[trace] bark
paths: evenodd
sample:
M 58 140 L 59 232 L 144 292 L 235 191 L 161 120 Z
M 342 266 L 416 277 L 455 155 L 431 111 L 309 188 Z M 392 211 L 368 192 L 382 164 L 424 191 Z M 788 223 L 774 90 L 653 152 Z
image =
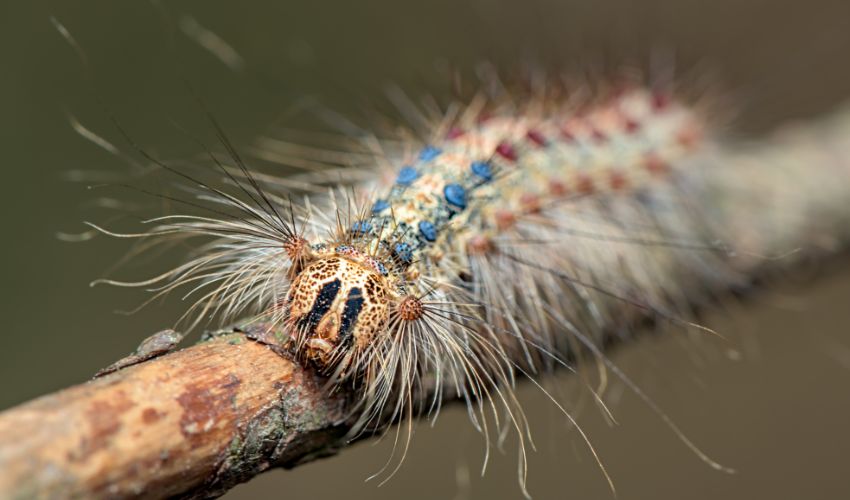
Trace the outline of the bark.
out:
M 324 390 L 321 379 L 271 346 L 239 331 L 197 345 L 150 359 L 0 413 L 0 498 L 121 497 L 157 498 L 173 496 L 195 498 L 214 497 L 270 467 L 288 467 L 336 452 L 345 442 L 347 426 L 344 394 L 330 395 Z

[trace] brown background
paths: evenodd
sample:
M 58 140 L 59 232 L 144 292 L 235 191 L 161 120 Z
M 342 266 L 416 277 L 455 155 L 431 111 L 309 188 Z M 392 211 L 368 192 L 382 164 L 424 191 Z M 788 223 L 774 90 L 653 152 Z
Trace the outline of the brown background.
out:
M 213 137 L 181 79 L 188 79 L 241 148 L 275 121 L 294 128 L 317 127 L 303 106 L 315 102 L 349 116 L 362 116 L 361 109 L 382 100 L 383 86 L 392 81 L 415 94 L 425 91 L 446 95 L 442 67 L 468 68 L 485 59 L 506 67 L 534 59 L 541 67 L 600 66 L 631 58 L 645 59 L 654 47 L 673 48 L 683 73 L 709 75 L 735 104 L 733 130 L 745 134 L 759 133 L 782 121 L 825 113 L 850 95 L 850 4 L 844 1 L 558 1 L 300 2 L 168 2 L 166 18 L 147 2 L 83 1 L 5 1 L 0 6 L 0 142 L 3 154 L 2 241 L 4 330 L 0 355 L 0 409 L 83 379 L 133 348 L 142 337 L 169 324 L 181 306 L 176 298 L 128 318 L 111 312 L 138 304 L 143 294 L 86 285 L 121 257 L 126 245 L 103 238 L 77 245 L 58 241 L 54 233 L 82 231 L 85 218 L 108 219 L 89 202 L 98 195 L 124 199 L 122 190 L 92 190 L 63 178 L 63 172 L 76 169 L 122 172 L 125 165 L 76 136 L 67 124 L 67 112 L 117 143 L 121 141 L 98 99 L 115 112 L 137 140 L 163 157 L 187 157 L 196 152 L 195 144 L 171 125 L 173 119 L 211 143 Z M 620 498 L 842 498 L 850 494 L 848 368 L 850 364 L 850 272 L 837 265 L 819 271 L 813 285 L 799 275 L 742 305 L 727 304 L 707 321 L 729 337 L 728 343 L 671 332 L 642 340 L 617 352 L 615 357 L 692 438 L 718 460 L 739 470 L 733 477 L 718 473 L 699 462 L 643 404 L 626 392 L 612 408 L 621 425 L 612 428 L 589 406 L 579 416 L 617 484 Z M 230 498 L 519 498 L 512 443 L 504 456 L 496 454 L 484 480 L 478 477 L 483 446 L 458 407 L 445 412 L 434 429 L 420 424 L 405 467 L 384 487 L 363 480 L 381 467 L 389 452 L 389 443 L 358 445 L 338 456 L 291 471 L 276 471 L 234 491 Z M 521 393 L 529 408 L 539 451 L 532 456 L 529 485 L 536 498 L 613 498 L 579 438 L 536 391 L 526 386 Z M 170 43 L 167 25 L 189 13 L 234 45 L 246 59 L 246 70 L 235 74 L 185 40 Z M 84 48 L 91 63 L 91 77 L 51 27 L 50 14 L 64 22 Z M 562 376 L 551 384 L 567 392 L 575 382 Z

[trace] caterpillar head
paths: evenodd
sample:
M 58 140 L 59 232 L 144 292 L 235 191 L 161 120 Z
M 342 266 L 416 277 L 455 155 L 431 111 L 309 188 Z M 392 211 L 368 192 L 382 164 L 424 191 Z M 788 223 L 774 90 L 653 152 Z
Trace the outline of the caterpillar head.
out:
M 384 276 L 368 265 L 339 255 L 320 258 L 307 265 L 293 279 L 288 296 L 290 328 L 299 353 L 327 370 L 354 353 L 364 350 L 375 337 L 385 329 L 389 318 L 390 302 L 390 287 Z

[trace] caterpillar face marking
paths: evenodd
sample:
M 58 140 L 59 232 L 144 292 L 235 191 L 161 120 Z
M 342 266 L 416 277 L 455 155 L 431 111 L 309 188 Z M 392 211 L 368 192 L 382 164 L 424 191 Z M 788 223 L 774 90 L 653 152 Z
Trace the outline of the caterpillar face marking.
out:
M 328 368 L 341 361 L 350 358 L 354 351 L 365 349 L 385 328 L 389 315 L 389 287 L 387 281 L 379 272 L 365 264 L 337 255 L 317 259 L 306 267 L 292 282 L 287 300 L 289 307 L 289 320 L 296 346 L 301 348 L 306 358 Z

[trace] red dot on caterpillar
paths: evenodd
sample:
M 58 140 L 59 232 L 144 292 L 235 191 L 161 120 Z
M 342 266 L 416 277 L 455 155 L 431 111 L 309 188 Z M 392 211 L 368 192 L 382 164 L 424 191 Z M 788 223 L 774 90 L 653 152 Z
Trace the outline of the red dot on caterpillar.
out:
M 534 129 L 527 130 L 526 136 L 531 142 L 540 147 L 547 146 L 548 142 L 545 136 L 539 131 Z
M 694 148 L 700 141 L 702 137 L 702 131 L 695 125 L 691 124 L 686 126 L 676 135 L 676 139 L 679 144 L 684 147 L 690 149 Z
M 516 162 L 518 157 L 515 149 L 512 145 L 507 142 L 500 142 L 497 146 L 495 150 L 496 153 L 503 158 L 511 162 Z
M 491 238 L 480 234 L 477 234 L 470 237 L 466 245 L 467 253 L 470 255 L 483 255 L 491 252 L 494 250 L 495 246 Z
M 412 295 L 409 295 L 402 298 L 398 303 L 396 307 L 397 312 L 400 318 L 405 321 L 415 321 L 421 318 L 424 314 L 425 308 L 420 298 Z
M 624 123 L 624 127 L 625 131 L 629 134 L 633 134 L 637 133 L 640 129 L 640 123 L 634 119 L 626 118 Z
M 628 185 L 626 177 L 622 172 L 616 171 L 611 171 L 609 175 L 609 183 L 612 190 L 619 191 L 625 189 Z
M 505 209 L 497 209 L 494 213 L 494 221 L 497 228 L 502 231 L 511 228 L 516 222 L 516 215 L 512 211 Z
M 525 213 L 539 213 L 541 209 L 541 203 L 540 198 L 537 194 L 533 193 L 526 192 L 521 195 L 519 201 L 520 205 Z
M 670 106 L 671 102 L 671 98 L 668 92 L 657 90 L 652 93 L 652 101 L 651 99 L 652 109 L 656 112 L 661 112 L 666 110 Z
M 478 125 L 482 125 L 489 121 L 489 120 L 493 118 L 494 115 L 490 112 L 485 110 L 486 111 L 481 111 L 476 120 L 478 124 Z
M 305 256 L 310 252 L 310 244 L 303 238 L 296 238 L 298 237 L 287 240 L 283 245 L 283 249 L 289 257 L 289 260 L 295 261 Z
M 583 173 L 576 174 L 575 183 L 576 187 L 575 189 L 579 194 L 584 195 L 589 195 L 593 194 L 596 190 L 595 184 L 592 178 L 588 175 Z
M 548 182 L 548 191 L 552 196 L 556 197 L 560 197 L 564 196 L 569 193 L 569 189 L 565 183 L 559 179 L 555 178 L 551 178 Z
M 607 135 L 604 133 L 599 129 L 595 127 L 593 127 L 591 133 L 593 140 L 598 143 L 603 143 L 607 141 L 608 139 Z
M 644 160 L 644 166 L 649 173 L 655 176 L 659 176 L 664 175 L 668 173 L 670 168 L 668 164 L 661 159 L 658 155 L 651 153 L 647 154 Z
M 459 127 L 451 127 L 446 135 L 446 139 L 451 141 L 462 137 L 465 133 L 463 129 Z

